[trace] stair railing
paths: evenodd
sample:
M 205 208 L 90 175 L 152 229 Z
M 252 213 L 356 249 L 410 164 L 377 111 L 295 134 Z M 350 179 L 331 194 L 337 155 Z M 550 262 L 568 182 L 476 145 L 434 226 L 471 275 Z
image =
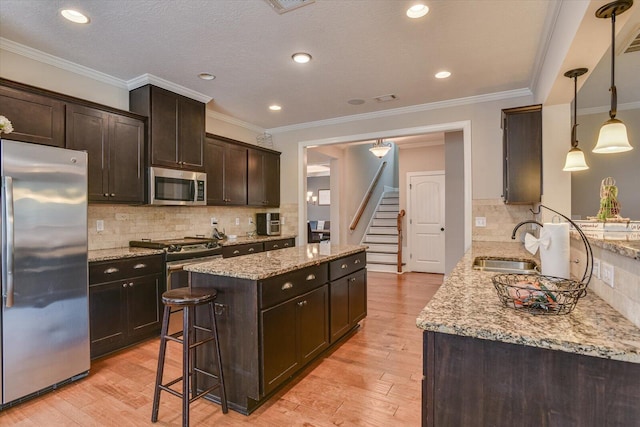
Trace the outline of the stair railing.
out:
M 402 232 L 403 228 L 402 229 L 403 218 L 406 213 L 404 209 L 398 213 L 397 218 L 398 245 L 397 256 L 397 272 L 402 274 L 402 258 L 403 236 Z
M 365 195 L 358 208 L 354 217 L 351 222 L 349 229 L 352 231 L 356 228 L 360 220 L 376 186 L 387 163 L 385 160 L 379 167 Z

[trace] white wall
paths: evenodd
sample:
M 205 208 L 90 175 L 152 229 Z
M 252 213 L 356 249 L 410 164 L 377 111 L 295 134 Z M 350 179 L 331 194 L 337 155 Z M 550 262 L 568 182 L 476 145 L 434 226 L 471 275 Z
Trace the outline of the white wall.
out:
M 400 145 L 399 154 L 399 185 L 400 195 L 399 199 L 400 209 L 407 210 L 406 201 L 407 196 L 406 193 L 407 180 L 406 174 L 409 172 L 417 172 L 428 171 L 445 170 L 445 156 L 444 139 L 441 145 L 436 145 L 424 147 L 408 148 L 402 148 Z

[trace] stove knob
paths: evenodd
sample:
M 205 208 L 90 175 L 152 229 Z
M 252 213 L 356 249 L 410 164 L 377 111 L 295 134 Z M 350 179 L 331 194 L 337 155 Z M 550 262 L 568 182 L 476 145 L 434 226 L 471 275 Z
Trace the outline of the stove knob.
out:
M 210 249 L 216 248 L 218 246 L 216 242 L 208 242 L 206 245 L 207 248 Z
M 175 245 L 175 250 L 176 252 L 180 252 L 182 248 L 181 245 Z
M 174 252 L 180 249 L 177 249 L 176 245 L 170 244 L 172 245 L 169 245 L 167 249 L 169 253 L 170 252 Z

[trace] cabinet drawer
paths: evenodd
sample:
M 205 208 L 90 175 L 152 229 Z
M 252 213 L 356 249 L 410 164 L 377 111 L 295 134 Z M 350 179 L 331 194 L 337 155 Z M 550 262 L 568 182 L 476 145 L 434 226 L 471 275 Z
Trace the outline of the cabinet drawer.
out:
M 92 284 L 108 282 L 122 279 L 163 273 L 163 255 L 155 255 L 153 256 L 147 256 L 107 261 L 93 262 L 89 264 L 89 283 Z
M 309 267 L 264 280 L 259 282 L 260 307 L 263 308 L 269 307 L 300 295 L 313 289 L 327 282 L 328 276 L 327 263 Z
M 365 267 L 366 265 L 366 252 L 363 251 L 337 260 L 331 261 L 329 264 L 329 277 L 331 281 L 354 272 Z
M 286 248 L 295 246 L 295 239 L 279 239 L 281 240 L 265 241 L 264 244 L 264 251 L 268 251 Z
M 228 258 L 232 257 L 252 254 L 256 253 L 263 252 L 263 243 L 252 243 L 248 244 L 244 244 L 229 246 L 223 246 L 222 250 L 223 258 Z

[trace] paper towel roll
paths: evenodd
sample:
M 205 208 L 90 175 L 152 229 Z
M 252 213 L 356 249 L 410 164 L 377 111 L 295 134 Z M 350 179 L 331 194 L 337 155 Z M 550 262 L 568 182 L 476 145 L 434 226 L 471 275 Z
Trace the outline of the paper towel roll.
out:
M 544 223 L 540 233 L 540 239 L 549 237 L 550 244 L 546 247 L 540 246 L 541 271 L 543 275 L 565 278 L 570 278 L 570 252 L 569 223 Z

